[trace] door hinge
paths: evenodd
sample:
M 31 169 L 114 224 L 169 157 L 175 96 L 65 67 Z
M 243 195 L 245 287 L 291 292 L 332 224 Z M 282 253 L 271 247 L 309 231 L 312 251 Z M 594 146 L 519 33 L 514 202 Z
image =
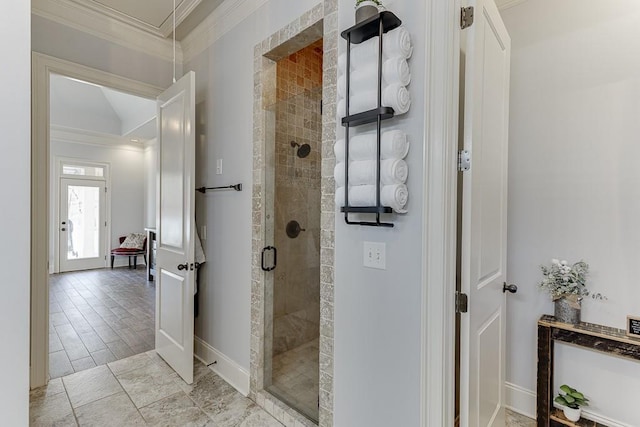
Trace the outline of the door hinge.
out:
M 466 294 L 457 291 L 456 293 L 455 300 L 455 309 L 456 313 L 467 313 L 468 309 L 468 297 Z
M 461 19 L 460 23 L 461 29 L 465 29 L 471 26 L 474 22 L 474 7 L 470 6 L 471 7 L 462 7 L 461 10 Z
M 460 172 L 464 172 L 470 170 L 471 166 L 471 156 L 469 151 L 467 150 L 459 150 L 458 155 L 458 171 Z
M 105 187 L 105 193 L 107 193 L 107 187 Z

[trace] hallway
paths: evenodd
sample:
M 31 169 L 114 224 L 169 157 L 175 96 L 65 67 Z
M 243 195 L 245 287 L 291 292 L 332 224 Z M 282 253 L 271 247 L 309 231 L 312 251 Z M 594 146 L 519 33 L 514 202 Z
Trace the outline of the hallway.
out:
M 250 400 L 244 397 L 201 362 L 194 360 L 194 384 L 186 385 L 169 366 L 154 351 L 150 351 L 50 381 L 48 385 L 30 392 L 30 426 L 131 426 L 145 425 L 166 426 L 261 427 L 281 427 L 281 424 Z
M 147 282 L 145 266 L 139 266 L 136 271 L 125 268 L 90 270 L 50 275 L 49 374 L 52 379 L 78 372 L 154 349 L 154 330 L 155 282 Z

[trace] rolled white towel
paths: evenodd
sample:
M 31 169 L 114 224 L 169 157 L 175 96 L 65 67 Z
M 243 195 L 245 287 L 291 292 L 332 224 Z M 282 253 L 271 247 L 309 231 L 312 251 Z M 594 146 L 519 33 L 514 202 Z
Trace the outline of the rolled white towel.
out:
M 381 159 L 402 159 L 406 157 L 409 149 L 409 143 L 405 132 L 396 129 L 381 132 L 381 151 L 380 155 Z M 373 160 L 376 158 L 377 144 L 377 137 L 375 132 L 369 132 L 356 135 L 350 138 L 350 151 L 349 156 L 351 161 L 366 160 Z M 345 158 L 345 143 L 344 139 L 339 139 L 334 146 L 334 151 L 337 162 L 343 162 Z
M 389 159 L 380 161 L 380 175 L 381 183 L 385 185 L 402 184 L 406 182 L 408 175 L 408 165 L 404 160 L 394 159 Z M 349 185 L 360 185 L 375 184 L 377 178 L 376 174 L 377 162 L 373 160 L 367 160 L 363 161 L 354 161 L 349 163 Z M 334 171 L 334 176 L 337 188 L 345 185 L 345 166 L 344 161 L 336 164 Z
M 411 80 L 411 73 L 406 59 L 399 57 L 393 57 L 384 61 L 382 69 L 383 87 L 396 83 L 405 86 L 409 84 Z M 350 90 L 351 94 L 356 94 L 365 91 L 369 91 L 373 88 L 377 88 L 378 74 L 378 70 L 377 63 L 371 63 L 366 66 L 352 72 L 350 79 Z M 346 95 L 346 75 L 340 75 L 337 86 L 339 95 L 344 98 Z
M 381 187 L 380 196 L 381 205 L 390 207 L 398 213 L 404 213 L 408 212 L 404 208 L 408 200 L 408 190 L 406 184 L 396 184 L 394 185 L 385 185 Z M 349 205 L 353 207 L 375 206 L 376 202 L 376 185 L 360 185 L 349 187 Z M 345 202 L 344 197 L 345 187 L 340 187 L 336 189 L 335 198 L 336 205 L 343 207 Z
M 382 89 L 382 106 L 394 108 L 395 115 L 405 114 L 409 109 L 411 105 L 411 97 L 407 88 L 398 84 L 391 84 Z M 351 96 L 350 109 L 350 115 L 370 110 L 376 108 L 377 104 L 377 90 L 366 91 Z M 342 98 L 338 103 L 337 109 L 339 118 L 346 116 L 346 102 Z
M 383 35 L 383 59 L 399 56 L 409 60 L 413 51 L 410 34 L 406 28 L 401 26 Z M 378 37 L 376 36 L 360 44 L 352 45 L 351 52 L 351 67 L 353 70 L 372 62 L 377 64 L 379 41 Z M 338 56 L 338 65 L 340 70 L 346 70 L 346 52 Z

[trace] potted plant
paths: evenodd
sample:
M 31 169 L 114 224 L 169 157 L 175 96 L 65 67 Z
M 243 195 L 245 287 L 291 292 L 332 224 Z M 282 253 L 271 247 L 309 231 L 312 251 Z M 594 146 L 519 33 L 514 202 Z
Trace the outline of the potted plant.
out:
M 583 297 L 591 295 L 593 299 L 607 299 L 599 293 L 593 295 L 586 287 L 586 278 L 588 274 L 589 266 L 586 262 L 582 261 L 577 262 L 571 265 L 565 260 L 551 259 L 551 267 L 545 266 L 541 266 L 542 271 L 544 278 L 539 284 L 540 288 L 549 292 L 555 304 L 554 315 L 557 320 L 565 323 L 576 324 L 580 322 L 581 304 Z
M 379 10 L 378 8 L 382 6 L 382 2 L 379 0 L 356 0 L 355 8 L 356 8 L 355 16 L 357 24 L 369 18 L 378 14 Z
M 555 397 L 554 402 L 555 402 L 562 406 L 563 412 L 566 418 L 571 421 L 578 421 L 581 416 L 582 406 L 588 406 L 588 400 L 582 393 L 571 387 L 565 384 L 561 386 L 559 394 Z

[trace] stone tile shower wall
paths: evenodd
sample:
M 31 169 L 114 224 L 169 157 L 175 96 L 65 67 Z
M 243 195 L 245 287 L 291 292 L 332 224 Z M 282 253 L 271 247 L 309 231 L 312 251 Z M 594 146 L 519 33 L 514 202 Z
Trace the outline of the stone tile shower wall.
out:
M 275 244 L 278 249 L 278 267 L 275 271 L 274 292 L 273 351 L 274 356 L 297 347 L 319 337 L 320 307 L 320 193 L 322 122 L 321 112 L 322 90 L 322 63 L 323 47 L 321 40 L 276 62 L 276 75 L 275 184 Z M 293 220 L 298 222 L 303 230 L 296 238 L 289 238 L 286 233 L 287 223 Z M 298 147 L 292 146 L 292 141 L 301 146 L 308 143 L 311 152 L 303 159 L 297 155 Z

